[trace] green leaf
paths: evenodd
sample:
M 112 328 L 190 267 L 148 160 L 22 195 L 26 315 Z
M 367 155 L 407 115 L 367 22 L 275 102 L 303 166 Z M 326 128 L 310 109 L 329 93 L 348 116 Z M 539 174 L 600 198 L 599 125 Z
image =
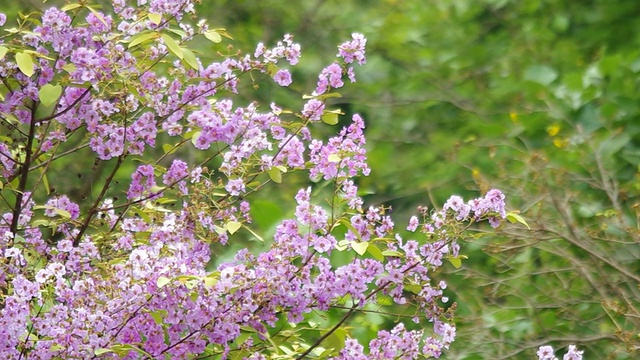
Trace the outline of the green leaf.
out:
M 266 72 L 268 75 L 272 77 L 277 73 L 279 69 L 276 64 L 272 63 L 268 63 L 267 65 Z
M 182 49 L 179 45 L 172 37 L 167 34 L 161 34 L 161 36 L 167 46 L 167 47 L 170 51 L 171 52 L 180 59 L 184 59 L 184 53 L 183 55 Z
M 446 258 L 456 269 L 460 268 L 462 264 L 462 260 L 461 257 L 457 256 L 457 257 L 450 256 Z
M 150 312 L 149 314 L 153 319 L 155 323 L 159 325 L 163 323 L 164 318 L 168 316 L 168 314 L 167 310 L 164 310 L 160 309 Z
M 557 79 L 558 73 L 552 68 L 546 65 L 534 65 L 527 68 L 524 73 L 524 79 L 546 86 L 550 84 Z
M 181 38 L 187 37 L 185 31 L 178 29 L 173 28 L 169 28 L 167 30 L 175 34 Z
M 402 258 L 404 256 L 401 252 L 394 250 L 384 250 L 383 252 L 382 250 L 382 255 L 386 257 L 398 257 Z
M 217 29 L 212 29 L 216 32 L 222 36 L 227 38 L 231 40 L 233 40 L 233 37 L 228 33 L 227 33 L 225 28 L 215 28 Z
M 157 38 L 158 34 L 155 32 L 142 32 L 137 34 L 132 37 L 129 43 L 128 48 L 131 48 L 139 44 L 141 44 L 151 39 Z
M 37 205 L 33 207 L 34 210 L 38 210 L 43 209 L 52 210 L 58 215 L 62 217 L 67 219 L 71 217 L 71 214 L 67 211 L 53 206 L 43 205 Z
M 334 92 L 332 93 L 326 93 L 319 95 L 304 95 L 303 94 L 302 99 L 317 99 L 322 100 L 330 98 L 338 98 L 342 97 L 340 93 Z
M 94 351 L 94 354 L 97 356 L 103 355 L 109 353 L 114 352 L 114 350 L 107 348 L 99 348 Z
M 40 88 L 39 93 L 39 98 L 41 103 L 45 106 L 50 106 L 56 103 L 60 97 L 62 93 L 62 86 L 56 85 L 47 84 Z
M 360 232 L 354 227 L 348 219 L 343 219 L 345 218 L 341 219 L 340 219 L 339 223 L 347 227 L 357 238 L 360 242 L 362 240 Z
M 518 214 L 514 212 L 509 212 L 508 214 L 507 212 L 506 219 L 511 223 L 515 223 L 517 222 L 526 226 L 528 230 L 530 227 L 526 221 Z
M 379 261 L 384 261 L 384 256 L 381 251 L 376 245 L 369 243 L 368 242 L 369 246 L 367 248 L 367 252 L 374 258 Z
M 167 143 L 168 144 L 163 144 L 162 147 L 164 154 L 169 155 L 174 153 L 177 151 L 178 147 Z
M 419 294 L 422 290 L 422 286 L 414 283 L 415 284 L 407 284 L 404 286 L 405 290 L 409 291 L 415 294 Z
M 344 347 L 346 338 L 348 334 L 345 328 L 339 327 L 328 336 L 325 340 L 324 344 L 326 344 L 327 348 L 331 348 L 340 349 Z
M 221 36 L 217 31 L 213 30 L 209 30 L 204 33 L 204 34 L 207 39 L 214 43 L 219 43 L 222 41 L 222 37 Z
M 339 163 L 341 160 L 340 156 L 337 154 L 330 154 L 327 159 L 329 162 L 334 163 Z
M 153 22 L 153 23 L 157 25 L 161 23 L 162 19 L 162 14 L 156 13 L 149 13 L 148 16 L 149 20 Z
M 391 297 L 388 295 L 381 294 L 377 294 L 376 299 L 378 304 L 381 305 L 386 306 L 390 306 L 394 304 L 392 297 Z
M 153 358 L 153 355 L 152 355 L 145 351 L 133 345 L 129 344 L 119 344 L 111 346 L 111 350 L 121 357 L 125 357 L 132 351 L 134 351 L 144 356 L 149 358 Z
M 275 167 L 273 167 L 267 171 L 268 174 L 270 179 L 274 182 L 279 184 L 280 183 L 282 182 L 282 175 L 281 171 L 277 168 Z
M 219 277 L 220 273 L 216 271 L 211 273 L 204 277 L 203 281 L 205 288 L 209 289 L 216 285 L 219 280 Z
M 358 242 L 352 241 L 351 244 L 351 246 L 357 254 L 362 256 L 363 255 L 366 253 L 369 246 L 370 245 L 369 242 Z
M 47 175 L 45 168 L 40 168 L 40 171 L 44 188 L 45 188 L 47 194 L 48 196 L 51 192 L 51 189 L 49 183 Z M 2 188 L 0 185 L 0 189 Z
M 62 11 L 66 12 L 78 8 L 82 7 L 82 5 L 77 3 L 71 3 L 73 4 L 68 4 L 62 7 L 61 10 Z
M 340 240 L 336 246 L 336 250 L 341 252 L 347 250 L 349 246 L 349 241 L 345 240 Z
M 62 67 L 62 69 L 69 73 L 73 73 L 76 69 L 77 68 L 75 64 L 71 63 L 68 63 Z
M 92 7 L 88 5 L 85 5 L 87 9 L 89 9 L 96 17 L 100 21 L 107 27 L 109 26 L 102 14 L 97 11 Z
M 240 229 L 242 225 L 240 222 L 234 221 L 230 221 L 226 223 L 225 227 L 228 232 L 233 235 L 235 233 Z
M 338 124 L 338 114 L 330 112 L 322 115 L 321 120 L 325 123 L 329 125 L 334 125 Z
M 191 141 L 194 146 L 197 144 L 197 141 L 201 134 L 201 131 L 198 131 L 191 134 Z M 184 135 L 186 140 L 188 134 L 190 133 L 188 133 Z
M 8 48 L 4 47 L 5 46 L 0 46 L 0 60 L 2 60 L 5 56 L 8 51 Z
M 34 63 L 33 59 L 31 55 L 25 52 L 15 54 L 15 58 L 16 62 L 21 72 L 30 78 L 34 73 Z
M 158 288 L 161 288 L 165 286 L 171 282 L 171 279 L 167 277 L 163 276 L 160 276 L 157 280 L 157 284 Z
M 199 64 L 195 55 L 191 50 L 185 48 L 181 48 L 181 50 L 184 56 L 183 60 L 192 68 L 196 70 L 200 69 L 199 68 Z

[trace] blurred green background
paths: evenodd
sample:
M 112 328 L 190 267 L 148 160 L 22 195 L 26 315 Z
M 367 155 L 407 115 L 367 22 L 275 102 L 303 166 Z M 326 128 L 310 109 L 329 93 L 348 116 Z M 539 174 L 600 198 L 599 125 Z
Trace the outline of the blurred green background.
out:
M 638 229 L 640 174 L 640 0 L 533 1 L 501 0 L 316 0 L 292 2 L 267 0 L 203 1 L 197 16 L 208 18 L 213 27 L 224 27 L 234 38 L 230 45 L 250 52 L 260 40 L 271 45 L 290 32 L 303 47 L 303 56 L 289 93 L 262 86 L 257 97 L 300 108 L 299 93 L 313 90 L 318 70 L 335 59 L 336 46 L 357 31 L 367 36 L 367 65 L 357 69 L 359 83 L 348 86 L 334 103 L 348 114 L 360 112 L 366 120 L 371 177 L 359 180 L 367 204 L 391 204 L 400 229 L 418 205 L 439 206 L 453 193 L 470 198 L 494 187 L 505 191 L 511 209 L 519 209 L 531 228 L 506 224 L 496 236 L 479 235 L 463 243 L 462 253 L 470 257 L 459 270 L 448 267 L 449 294 L 458 304 L 458 339 L 445 359 L 532 359 L 537 347 L 546 343 L 560 348 L 573 343 L 585 350 L 585 359 L 635 359 L 640 345 L 640 233 Z M 262 199 L 260 204 L 267 210 L 254 216 L 264 232 L 288 211 L 278 207 L 277 199 Z M 63 2 L 1 2 L 0 10 L 12 18 L 18 10 L 27 12 Z M 364 314 L 354 320 L 361 332 L 372 334 L 394 320 Z M 215 55 L 210 48 L 202 48 L 202 58 Z M 285 186 L 277 193 L 288 198 Z

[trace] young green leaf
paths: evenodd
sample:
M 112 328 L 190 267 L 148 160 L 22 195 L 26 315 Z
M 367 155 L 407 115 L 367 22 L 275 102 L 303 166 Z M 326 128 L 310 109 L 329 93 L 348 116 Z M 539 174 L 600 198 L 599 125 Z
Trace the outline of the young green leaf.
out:
M 95 350 L 94 353 L 96 356 L 100 356 L 108 353 L 115 352 L 111 349 L 107 348 L 99 348 Z
M 267 171 L 268 174 L 270 178 L 273 182 L 278 183 L 278 184 L 282 182 L 282 173 L 278 168 L 274 167 L 273 167 Z
M 157 284 L 158 288 L 161 288 L 165 286 L 172 281 L 171 280 L 171 279 L 164 276 L 160 276 L 157 280 Z
M 327 160 L 332 163 L 339 163 L 341 160 L 340 156 L 337 154 L 330 154 Z
M 351 244 L 352 247 L 357 254 L 362 256 L 363 255 L 366 253 L 368 248 L 370 244 L 367 242 L 356 242 L 355 241 L 351 242 Z
M 15 59 L 19 69 L 24 74 L 29 77 L 34 74 L 34 62 L 32 56 L 28 53 L 22 52 L 15 55 Z
M 368 244 L 367 251 L 371 256 L 377 260 L 382 261 L 384 261 L 384 256 L 379 248 L 375 245 L 371 243 L 366 243 Z
M 321 120 L 325 123 L 329 125 L 334 125 L 338 124 L 338 114 L 334 113 L 326 113 L 322 115 Z
M 73 4 L 68 4 L 62 7 L 61 10 L 62 11 L 66 12 L 78 8 L 82 7 L 82 5 L 77 3 L 71 3 Z
M 518 214 L 514 212 L 509 212 L 508 214 L 507 212 L 506 218 L 510 223 L 514 223 L 518 222 L 518 223 L 522 224 L 528 228 L 526 229 L 530 229 L 530 227 L 526 221 Z
M 458 257 L 449 257 L 448 260 L 456 269 L 460 268 L 462 264 L 461 259 Z
M 161 34 L 161 36 L 170 52 L 171 52 L 175 55 L 180 59 L 184 59 L 184 55 L 182 49 L 179 45 L 172 37 L 167 34 Z
M 88 5 L 85 5 L 87 9 L 89 9 L 95 16 L 99 21 L 107 27 L 109 26 L 108 24 L 101 13 L 96 10 L 92 7 Z
M 158 25 L 161 23 L 162 19 L 162 14 L 158 13 L 149 13 L 148 16 L 149 20 L 153 22 L 154 24 Z
M 239 230 L 242 224 L 240 222 L 234 221 L 229 221 L 225 226 L 228 232 L 233 235 L 235 233 Z
M 62 93 L 62 86 L 56 85 L 46 84 L 40 88 L 39 93 L 39 97 L 40 101 L 43 105 L 47 107 L 52 105 L 56 103 L 60 97 Z
M 401 252 L 394 250 L 384 250 L 383 252 L 382 250 L 382 255 L 386 257 L 398 257 L 402 258 L 404 256 Z
M 184 62 L 192 68 L 196 70 L 200 69 L 199 68 L 199 64 L 195 55 L 191 50 L 185 48 L 181 48 L 184 58 L 183 57 Z
M 164 310 L 161 309 L 150 312 L 149 313 L 149 314 L 153 319 L 155 323 L 159 325 L 163 323 L 163 319 L 168 316 L 168 314 L 167 310 Z
M 157 37 L 159 35 L 155 32 L 140 32 L 132 37 L 130 42 L 129 43 L 128 48 L 131 48 L 139 44 L 141 44 L 149 40 Z
M 209 30 L 204 33 L 204 34 L 207 39 L 214 43 L 219 43 L 222 41 L 222 37 L 221 36 L 217 31 L 213 30 Z

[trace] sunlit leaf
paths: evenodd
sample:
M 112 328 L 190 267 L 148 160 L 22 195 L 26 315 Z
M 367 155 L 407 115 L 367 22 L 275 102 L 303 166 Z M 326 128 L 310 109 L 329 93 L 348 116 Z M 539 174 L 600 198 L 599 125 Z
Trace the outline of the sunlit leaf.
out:
M 209 30 L 205 32 L 204 33 L 205 37 L 209 40 L 214 43 L 219 43 L 222 41 L 222 37 L 221 36 L 217 31 L 213 30 Z
M 115 352 L 111 349 L 107 348 L 99 348 L 94 351 L 94 353 L 96 356 L 100 356 L 108 353 Z
M 404 256 L 401 252 L 394 250 L 384 250 L 383 252 L 382 250 L 382 255 L 386 257 L 404 257 Z
M 369 246 L 370 245 L 369 242 L 357 242 L 353 241 L 352 243 L 351 241 L 351 246 L 357 254 L 362 256 L 363 255 L 366 253 Z
M 462 263 L 461 259 L 458 257 L 448 257 L 447 260 L 457 269 L 461 267 Z
M 149 314 L 153 319 L 155 323 L 159 325 L 163 323 L 165 318 L 169 315 L 168 314 L 167 310 L 159 309 L 151 312 L 149 312 Z
M 88 5 L 85 5 L 87 9 L 89 9 L 101 23 L 105 25 L 105 27 L 106 27 L 110 26 L 108 24 L 101 13 L 96 10 L 92 7 Z
M 15 55 L 16 62 L 20 71 L 24 74 L 29 77 L 34 74 L 34 62 L 32 56 L 28 53 L 24 52 L 20 52 Z
M 270 179 L 274 182 L 279 184 L 280 183 L 282 182 L 282 175 L 281 171 L 277 168 L 275 167 L 273 167 L 267 171 L 268 174 Z
M 161 36 L 170 52 L 172 53 L 180 59 L 183 59 L 184 55 L 182 49 L 179 45 L 172 37 L 167 34 L 161 34 Z
M 341 160 L 340 156 L 337 154 L 333 153 L 328 156 L 327 160 L 332 163 L 339 163 Z
M 338 114 L 334 113 L 326 113 L 321 116 L 321 120 L 325 123 L 329 125 L 334 125 L 338 124 Z
M 304 95 L 303 94 L 302 99 L 317 99 L 322 100 L 330 98 L 339 98 L 343 96 L 339 93 L 335 92 L 331 93 L 326 93 L 319 95 Z
M 528 230 L 530 227 L 526 221 L 518 214 L 514 212 L 510 212 L 506 214 L 506 219 L 511 223 L 515 223 L 517 222 L 526 226 Z
M 149 13 L 148 16 L 149 20 L 155 24 L 157 25 L 161 23 L 162 19 L 162 14 L 158 13 Z
M 228 232 L 233 235 L 235 233 L 240 229 L 242 225 L 240 222 L 234 221 L 230 221 L 226 223 L 226 226 L 225 226 Z
M 77 3 L 70 3 L 72 4 L 68 4 L 60 8 L 60 10 L 65 12 L 68 11 L 76 9 L 82 7 L 82 5 Z
M 367 248 L 367 253 L 368 253 L 374 258 L 379 261 L 384 261 L 384 256 L 379 248 L 375 245 L 371 243 L 366 243 L 369 244 Z
M 171 279 L 167 277 L 163 276 L 160 276 L 157 280 L 157 284 L 158 288 L 161 288 L 165 286 L 171 282 Z
M 183 60 L 193 69 L 198 70 L 199 68 L 199 64 L 195 55 L 191 50 L 185 48 L 181 48 L 184 57 Z
M 131 40 L 128 45 L 128 48 L 131 48 L 139 44 L 141 44 L 147 41 L 158 37 L 158 33 L 154 32 L 142 32 L 135 35 L 131 38 Z
M 46 84 L 40 88 L 39 93 L 39 98 L 41 103 L 45 106 L 50 106 L 56 103 L 60 97 L 62 93 L 62 86 L 56 85 Z

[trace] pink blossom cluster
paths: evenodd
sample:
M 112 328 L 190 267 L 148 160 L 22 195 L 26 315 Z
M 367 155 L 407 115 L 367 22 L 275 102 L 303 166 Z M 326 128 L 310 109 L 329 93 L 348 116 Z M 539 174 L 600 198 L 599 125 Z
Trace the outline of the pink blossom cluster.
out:
M 425 230 L 429 232 L 433 232 L 443 227 L 449 221 L 477 221 L 487 219 L 490 225 L 495 228 L 500 225 L 500 220 L 506 218 L 506 214 L 505 196 L 500 190 L 492 189 L 487 192 L 485 196 L 473 199 L 466 202 L 459 195 L 452 195 L 445 203 L 441 210 L 431 213 L 431 219 L 433 222 L 433 226 L 427 224 Z M 418 229 L 420 222 L 417 216 L 413 216 L 409 221 L 407 230 L 414 232 Z
M 557 357 L 555 357 L 553 348 L 550 346 L 540 346 L 536 354 L 539 360 L 557 360 Z M 569 345 L 566 354 L 563 356 L 563 360 L 583 360 L 583 351 L 578 350 L 575 345 Z
M 364 146 L 366 143 L 364 136 L 364 122 L 360 115 L 356 114 L 352 118 L 352 123 L 347 127 L 342 129 L 338 136 L 332 138 L 325 144 L 320 140 L 314 139 L 309 146 L 310 150 L 310 161 L 312 165 L 310 172 L 311 177 L 315 179 L 321 178 L 325 180 L 336 179 L 341 183 L 344 179 L 353 177 L 361 174 L 366 176 L 371 172 L 366 162 L 366 150 Z

